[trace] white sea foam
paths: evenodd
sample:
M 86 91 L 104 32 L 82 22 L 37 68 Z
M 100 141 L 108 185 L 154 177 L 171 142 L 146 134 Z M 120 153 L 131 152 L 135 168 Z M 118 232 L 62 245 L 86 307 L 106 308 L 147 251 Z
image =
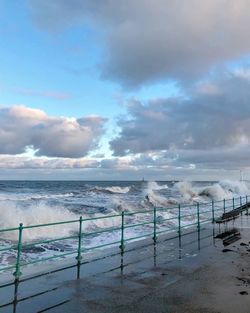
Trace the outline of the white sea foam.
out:
M 111 192 L 112 193 L 121 193 L 119 194 L 128 193 L 130 191 L 130 187 L 126 187 L 112 186 L 114 187 L 109 187 L 103 188 L 106 190 Z
M 97 187 L 93 188 L 93 190 L 91 191 L 98 192 L 103 192 L 122 194 L 128 193 L 130 191 L 130 187 L 122 187 L 116 186 L 112 186 L 110 187 Z
M 115 213 L 121 213 L 123 211 L 128 212 L 132 212 L 136 210 L 137 209 L 136 206 L 129 203 L 125 201 L 118 195 L 113 195 L 112 198 L 112 207 Z
M 226 180 L 218 182 L 212 185 L 202 186 L 195 186 L 190 182 L 178 182 L 173 186 L 177 189 L 184 201 L 204 201 L 228 199 L 234 197 L 238 197 L 242 195 L 246 195 L 249 194 L 250 190 L 247 182 Z
M 159 190 L 168 189 L 168 185 L 164 184 L 165 185 L 159 185 L 157 182 L 153 181 L 149 181 L 148 183 L 148 187 L 146 187 L 150 190 Z
M 4 193 L 6 194 L 0 194 L 0 201 L 20 201 L 39 200 L 46 200 L 62 198 L 66 198 L 74 196 L 74 194 L 73 193 L 57 194 L 52 194 L 44 195 L 46 194 L 41 195 L 33 194 L 8 194 Z
M 163 196 L 156 192 L 166 189 L 168 189 L 168 186 L 166 185 L 160 185 L 153 181 L 152 182 L 148 182 L 147 187 L 144 191 L 144 200 L 142 203 L 142 205 L 147 207 L 148 206 L 168 206 L 170 202 L 170 199 Z
M 224 190 L 232 195 L 246 195 L 250 192 L 248 183 L 243 181 L 238 181 L 224 180 L 219 182 L 220 185 Z
M 146 198 L 153 206 L 167 206 L 169 202 L 168 203 L 168 199 L 166 199 L 166 198 L 162 196 L 157 194 L 151 190 L 152 191 L 148 191 Z
M 60 221 L 72 220 L 78 218 L 75 214 L 65 209 L 49 206 L 41 203 L 35 206 L 24 208 L 17 207 L 13 204 L 8 204 L 8 208 L 4 205 L 0 204 L 0 216 L 1 214 L 0 227 L 1 229 L 8 228 L 13 228 L 18 227 L 19 223 L 23 223 L 24 226 L 39 224 L 43 224 L 52 223 Z M 65 236 L 69 234 L 72 230 L 76 229 L 77 224 L 67 224 L 63 225 L 25 229 L 23 232 L 23 236 L 24 240 L 32 240 L 40 238 L 53 238 L 57 236 Z M 4 238 L 7 238 L 13 240 L 17 240 L 17 232 L 12 231 L 10 232 L 3 233 Z
M 183 181 L 184 182 L 179 182 L 174 185 L 174 187 L 178 190 L 180 194 L 184 199 L 186 201 L 188 201 L 192 199 L 198 195 L 197 192 L 192 185 L 192 183 L 191 182 Z
M 163 210 L 158 210 L 157 214 L 158 222 L 157 227 L 165 229 L 169 226 L 172 227 L 177 224 L 177 218 L 170 221 L 164 221 L 164 219 L 173 218 L 177 215 L 176 207 L 171 209 L 171 204 L 181 203 L 206 202 L 213 200 L 219 200 L 249 194 L 249 186 L 247 182 L 242 182 L 225 180 L 214 184 L 208 183 L 201 183 L 181 182 L 177 183 L 172 187 L 154 182 L 149 182 L 146 189 L 143 183 L 142 187 L 122 186 L 107 186 L 103 185 L 94 187 L 89 185 L 85 190 L 80 189 L 66 188 L 60 194 L 60 190 L 47 195 L 45 190 L 35 193 L 33 189 L 31 193 L 7 193 L 1 192 L 0 197 L 0 214 L 1 218 L 0 223 L 0 228 L 8 228 L 17 227 L 21 221 L 24 225 L 44 224 L 69 220 L 77 220 L 81 214 L 83 218 L 96 217 L 104 217 L 108 215 L 117 214 L 120 216 L 90 221 L 84 221 L 83 229 L 85 233 L 97 231 L 101 229 L 114 227 L 119 228 L 121 224 L 121 211 L 130 212 L 148 209 L 152 209 L 152 206 L 169 208 L 167 211 Z M 29 229 L 25 229 L 23 233 L 25 241 L 36 240 L 47 238 L 55 238 L 77 233 L 79 224 L 77 223 L 54 226 Z M 120 230 L 112 232 L 105 232 L 89 236 L 84 236 L 84 247 L 120 240 Z M 127 224 L 134 224 L 143 222 L 152 221 L 152 211 L 149 213 L 134 215 L 127 215 L 125 219 Z M 126 238 L 134 237 L 151 231 L 152 224 L 133 228 L 133 227 L 126 229 Z M 17 231 L 0 234 L 5 241 L 10 240 L 17 240 L 18 235 Z M 60 245 L 66 249 L 74 248 L 77 243 L 77 239 L 60 243 Z M 183 212 L 188 213 L 196 212 L 194 207 L 183 206 Z M 190 223 L 195 218 L 194 215 L 182 220 L 183 225 Z M 57 246 L 53 242 L 52 249 L 43 253 L 49 256 Z M 51 207 L 50 198 L 59 199 L 54 201 Z M 4 262 L 8 263 L 7 253 L 2 255 L 7 257 Z M 65 208 L 70 207 L 76 214 Z M 31 252 L 34 258 L 35 252 Z M 0 263 L 1 259 L 2 254 L 0 254 Z M 34 199 L 38 201 L 29 201 Z M 2 239 L 1 244 L 5 242 Z M 64 196 L 65 202 L 62 201 Z M 5 201 L 5 196 L 8 201 Z M 76 197 L 73 196 L 77 193 Z
M 229 198 L 231 195 L 227 190 L 223 189 L 221 185 L 219 184 L 213 184 L 215 185 L 204 187 L 206 188 L 201 188 L 200 191 L 198 191 L 199 196 L 203 197 L 214 200 L 219 200 Z
M 94 230 L 106 228 L 111 228 L 116 227 L 121 225 L 121 220 L 120 216 L 107 218 L 102 218 L 106 216 L 103 214 L 95 214 L 91 216 L 94 218 L 99 218 L 101 219 L 96 219 L 92 221 L 86 221 L 84 222 L 85 228 L 88 231 L 86 232 L 90 232 Z M 114 215 L 116 215 L 115 212 Z

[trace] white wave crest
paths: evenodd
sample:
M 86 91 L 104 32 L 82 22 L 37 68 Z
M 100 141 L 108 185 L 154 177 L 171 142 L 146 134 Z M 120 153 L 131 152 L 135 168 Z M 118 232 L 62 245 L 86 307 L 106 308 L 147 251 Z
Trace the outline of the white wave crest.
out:
M 149 190 L 157 190 L 168 189 L 168 187 L 165 183 L 165 185 L 160 185 L 156 182 L 155 181 L 151 181 L 151 183 L 149 180 L 147 188 Z
M 249 194 L 249 187 L 247 183 L 248 182 L 240 181 L 234 181 L 228 180 L 224 180 L 219 182 L 220 186 L 227 192 L 231 193 L 231 195 L 245 195 Z
M 248 195 L 250 190 L 248 186 L 247 182 L 236 181 L 224 180 L 226 181 L 221 181 L 212 185 L 202 186 L 195 186 L 190 182 L 184 182 L 186 181 L 176 183 L 174 186 L 177 189 L 184 201 L 200 201 L 219 200 Z
M 114 213 L 115 214 L 123 212 L 121 211 L 129 212 L 133 212 L 135 208 L 135 206 L 130 204 L 122 199 L 117 195 L 113 195 L 112 200 L 112 205 Z
M 4 205 L 0 205 L 0 216 L 1 214 L 0 227 L 1 229 L 10 228 L 15 228 L 19 226 L 19 223 L 23 223 L 23 226 L 27 226 L 31 225 L 52 223 L 56 222 L 61 221 L 73 220 L 79 218 L 75 214 L 65 209 L 53 207 L 48 206 L 44 204 L 40 204 L 35 206 L 25 208 L 19 208 L 12 204 L 7 207 Z M 23 229 L 23 235 L 24 241 L 37 239 L 42 238 L 54 238 L 58 236 L 66 236 L 72 232 L 73 230 L 77 230 L 77 223 L 72 224 L 68 224 L 28 229 Z M 11 231 L 3 233 L 4 238 L 16 241 L 18 235 L 16 231 Z
M 129 192 L 130 191 L 130 187 L 122 187 L 116 186 L 113 186 L 109 187 L 96 187 L 91 191 L 104 192 L 115 194 L 115 193 L 120 194 L 124 194 Z
M 122 187 L 114 186 L 112 187 L 106 187 L 105 190 L 110 191 L 112 193 L 121 193 L 119 194 L 128 193 L 130 191 L 130 187 Z
M 84 224 L 85 229 L 89 232 L 92 231 L 96 231 L 97 229 L 110 228 L 120 227 L 121 223 L 121 219 L 120 215 L 116 217 L 102 218 L 105 217 L 105 214 L 100 214 L 96 213 L 98 214 L 94 214 L 90 217 L 96 218 L 100 218 L 100 219 L 85 221 Z M 118 213 L 116 212 L 112 213 L 115 215 Z
M 62 198 L 66 198 L 74 196 L 74 194 L 72 193 L 59 194 L 55 194 L 49 195 L 51 194 L 46 195 L 28 194 L 27 195 L 23 194 L 10 194 L 4 193 L 6 194 L 0 194 L 0 201 L 20 201 L 39 200 L 46 200 Z
M 157 191 L 168 189 L 168 187 L 165 183 L 165 185 L 160 185 L 156 182 L 154 181 L 150 181 L 152 182 L 148 182 L 147 187 L 144 191 L 144 202 L 140 204 L 147 207 L 150 206 L 157 206 L 164 207 L 168 206 L 171 202 L 171 200 L 166 198 L 163 196 L 157 193 Z
M 148 202 L 154 206 L 159 206 L 163 207 L 168 205 L 169 203 L 168 199 L 166 199 L 166 198 L 155 193 L 153 191 L 149 191 L 147 195 L 146 196 L 146 200 L 148 200 Z
M 226 199 L 231 197 L 231 195 L 227 190 L 223 189 L 221 185 L 217 183 L 213 185 L 203 188 L 199 191 L 199 196 L 204 197 L 206 197 L 213 200 L 219 200 Z
M 186 202 L 192 199 L 198 195 L 196 189 L 195 191 L 191 183 L 192 182 L 183 181 L 184 182 L 179 182 L 174 185 L 174 186 L 179 192 Z

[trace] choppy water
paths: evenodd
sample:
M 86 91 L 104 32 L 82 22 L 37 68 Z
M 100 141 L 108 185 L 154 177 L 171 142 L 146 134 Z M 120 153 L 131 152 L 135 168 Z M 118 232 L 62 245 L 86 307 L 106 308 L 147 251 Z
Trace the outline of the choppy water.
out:
M 56 181 L 0 181 L 0 228 L 6 228 L 17 227 L 20 222 L 26 225 L 39 224 L 76 219 L 80 216 L 84 218 L 110 215 L 119 213 L 123 210 L 131 212 L 149 209 L 154 206 L 161 207 L 170 207 L 175 204 L 186 203 L 205 202 L 249 194 L 250 186 L 248 182 L 229 181 L 213 182 L 115 182 Z M 34 248 L 24 248 L 22 256 L 23 261 L 39 257 L 40 258 L 63 252 L 74 251 L 77 246 L 77 240 L 67 240 L 60 242 L 38 245 Z M 24 231 L 24 241 L 28 243 L 43 239 L 49 239 L 73 234 L 77 234 L 78 228 L 77 224 L 30 229 Z M 116 241 L 120 238 L 119 230 L 111 233 L 104 233 L 86 236 L 83 243 L 84 247 L 89 247 L 104 243 Z M 84 223 L 84 232 L 93 232 L 100 228 L 120 226 L 120 218 L 109 218 L 107 219 Z M 176 216 L 177 210 L 173 209 L 166 212 L 160 212 L 158 218 L 158 229 L 176 225 L 178 220 L 164 221 L 164 219 Z M 0 249 L 16 242 L 18 232 L 0 233 Z M 126 237 L 151 232 L 151 225 L 126 229 Z M 12 264 L 16 250 L 9 252 L 0 252 L 0 265 Z M 151 214 L 127 216 L 127 223 L 137 223 L 150 220 Z M 186 208 L 192 212 L 192 208 Z M 187 218 L 187 222 L 192 218 Z

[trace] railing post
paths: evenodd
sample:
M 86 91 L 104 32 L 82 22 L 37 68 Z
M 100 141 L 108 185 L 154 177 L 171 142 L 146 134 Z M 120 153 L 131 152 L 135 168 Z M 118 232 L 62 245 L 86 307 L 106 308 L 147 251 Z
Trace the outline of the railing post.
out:
M 240 195 L 240 206 L 242 206 L 242 197 Z
M 125 217 L 124 211 L 122 211 L 121 216 L 121 242 L 120 247 L 122 255 L 124 252 L 125 245 L 124 244 L 124 215 Z
M 212 223 L 216 222 L 215 221 L 215 217 L 214 206 L 214 200 L 212 200 Z
M 198 223 L 197 227 L 198 233 L 198 248 L 200 251 L 200 206 L 198 201 L 197 206 L 197 217 Z
M 181 206 L 179 203 L 178 210 L 178 230 L 179 238 L 181 238 Z
M 154 207 L 153 212 L 154 219 L 153 220 L 154 226 L 154 230 L 153 239 L 154 243 L 156 243 L 157 237 L 157 228 L 156 230 L 157 222 L 157 216 L 156 207 Z
M 78 239 L 79 237 L 78 242 L 78 249 L 77 256 L 76 258 L 78 262 L 80 262 L 82 258 L 81 254 L 82 246 L 82 216 L 80 216 L 79 221 L 79 230 Z
M 20 262 L 22 246 L 22 239 L 23 225 L 21 222 L 19 225 L 19 232 L 18 241 L 17 250 L 16 265 L 16 269 L 14 273 L 12 274 L 14 275 L 16 279 L 20 279 L 19 278 L 22 274 L 20 270 Z
M 246 205 L 248 202 L 248 198 L 247 194 L 245 198 L 246 200 Z
M 223 199 L 223 206 L 224 214 L 226 211 L 226 201 L 227 200 Z
M 235 208 L 235 201 L 234 196 L 232 200 L 233 204 L 233 211 Z
M 199 232 L 200 230 L 200 207 L 198 202 L 197 204 L 197 217 L 198 223 L 197 226 Z

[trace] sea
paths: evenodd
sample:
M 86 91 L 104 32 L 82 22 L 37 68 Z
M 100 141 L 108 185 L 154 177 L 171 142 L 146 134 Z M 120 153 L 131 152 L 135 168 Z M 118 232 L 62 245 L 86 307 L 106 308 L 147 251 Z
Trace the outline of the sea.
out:
M 178 181 L 0 181 L 0 229 L 18 227 L 20 222 L 25 226 L 39 224 L 44 224 L 79 219 L 80 215 L 85 219 L 111 216 L 119 214 L 123 211 L 127 213 L 125 224 L 138 224 L 152 220 L 152 211 L 153 207 L 159 208 L 157 215 L 157 230 L 166 229 L 177 226 L 178 221 L 177 216 L 178 212 L 177 205 L 181 204 L 188 217 L 182 220 L 183 224 L 192 222 L 196 217 L 195 203 L 207 203 L 224 199 L 229 199 L 250 194 L 250 183 L 246 181 L 237 181 L 224 180 L 215 182 L 202 181 L 196 182 Z M 23 245 L 21 259 L 23 263 L 45 258 L 56 255 L 64 254 L 76 251 L 78 243 L 75 238 L 45 243 L 38 243 L 42 241 L 78 235 L 79 223 L 59 225 L 27 229 L 23 230 Z M 120 228 L 121 221 L 120 216 L 83 222 L 83 249 L 89 249 L 100 245 L 119 241 L 121 231 L 117 230 L 97 233 L 106 228 Z M 0 250 L 17 244 L 18 231 L 0 232 Z M 132 238 L 152 233 L 152 225 L 142 225 L 136 227 L 126 228 L 125 233 L 125 238 Z M 16 248 L 6 251 L 0 251 L 0 267 L 8 266 L 15 264 Z M 148 211 L 142 214 L 132 214 L 136 212 L 143 212 Z M 169 210 L 161 210 L 160 208 L 169 208 Z

